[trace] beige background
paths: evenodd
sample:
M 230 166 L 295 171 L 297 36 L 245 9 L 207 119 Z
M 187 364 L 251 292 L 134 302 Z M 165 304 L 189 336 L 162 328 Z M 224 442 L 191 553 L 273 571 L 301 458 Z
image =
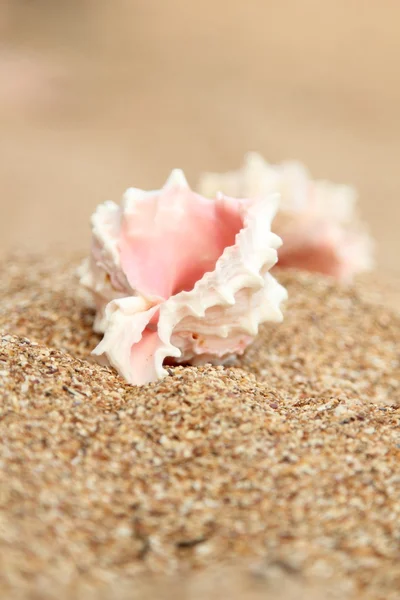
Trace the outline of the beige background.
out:
M 89 246 L 89 215 L 99 201 L 118 198 L 128 185 L 160 187 L 172 167 L 183 167 L 193 185 L 202 170 L 223 170 L 238 167 L 246 150 L 260 150 L 271 162 L 293 157 L 305 162 L 315 176 L 353 184 L 359 188 L 362 212 L 378 242 L 379 265 L 400 272 L 399 250 L 400 204 L 400 121 L 400 3 L 396 0 L 127 0 L 34 0 L 0 0 L 0 251 L 24 245 L 36 251 L 55 245 L 82 250 Z

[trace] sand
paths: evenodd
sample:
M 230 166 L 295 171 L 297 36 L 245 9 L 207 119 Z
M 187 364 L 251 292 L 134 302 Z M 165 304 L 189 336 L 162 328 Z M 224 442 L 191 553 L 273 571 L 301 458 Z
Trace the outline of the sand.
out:
M 80 292 L 74 275 L 77 260 L 25 258 L 19 255 L 1 266 L 4 275 L 0 296 L 0 381 L 2 400 L 0 412 L 0 586 L 6 598 L 275 598 L 400 598 L 400 410 L 399 355 L 400 313 L 396 307 L 397 283 L 386 303 L 386 288 L 372 279 L 347 288 L 320 276 L 292 272 L 278 273 L 290 296 L 283 325 L 264 326 L 253 346 L 232 367 L 170 367 L 168 378 L 141 388 L 127 386 L 113 370 L 93 363 L 89 354 L 99 338 L 91 331 L 93 313 Z

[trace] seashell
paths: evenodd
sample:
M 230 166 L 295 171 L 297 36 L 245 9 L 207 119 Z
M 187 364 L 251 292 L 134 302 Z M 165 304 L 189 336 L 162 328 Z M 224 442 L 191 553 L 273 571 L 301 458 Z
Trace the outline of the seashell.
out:
M 283 245 L 279 253 L 279 267 L 294 267 L 330 275 L 342 280 L 350 280 L 356 273 L 368 270 L 373 266 L 373 243 L 364 226 L 359 220 L 356 210 L 357 194 L 352 187 L 312 179 L 304 166 L 296 162 L 288 162 L 277 165 L 268 164 L 258 153 L 249 153 L 245 158 L 245 163 L 241 169 L 223 174 L 206 173 L 201 176 L 198 188 L 201 194 L 212 197 L 219 191 L 236 197 L 257 198 L 267 197 L 274 192 L 280 193 L 281 201 L 277 215 L 274 221 L 274 230 L 283 240 Z
M 127 381 L 133 384 L 145 384 L 168 374 L 162 364 L 166 358 L 177 363 L 222 363 L 243 352 L 257 334 L 259 325 L 266 321 L 279 322 L 283 319 L 280 304 L 287 296 L 286 291 L 268 271 L 277 261 L 277 250 L 282 243 L 269 227 L 278 207 L 279 197 L 276 193 L 253 201 L 231 198 L 219 193 L 214 199 L 205 198 L 190 189 L 182 171 L 174 170 L 162 190 L 148 192 L 137 189 L 127 189 L 121 207 L 109 201 L 99 206 L 92 217 L 93 236 L 91 258 L 81 267 L 81 283 L 92 292 L 97 311 L 95 330 L 105 335 L 93 353 L 106 356 L 110 362 Z

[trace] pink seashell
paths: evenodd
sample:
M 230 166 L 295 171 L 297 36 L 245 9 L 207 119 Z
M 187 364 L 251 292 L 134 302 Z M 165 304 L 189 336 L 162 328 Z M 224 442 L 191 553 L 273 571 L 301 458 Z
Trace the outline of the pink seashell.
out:
M 274 221 L 274 230 L 283 240 L 283 245 L 279 253 L 279 267 L 294 267 L 331 275 L 343 280 L 349 280 L 357 273 L 372 268 L 373 241 L 358 220 L 355 208 L 357 198 L 354 188 L 322 181 L 313 181 L 304 166 L 295 162 L 283 163 L 279 165 L 270 165 L 257 153 L 249 153 L 246 157 L 244 166 L 237 171 L 224 174 L 202 174 L 199 185 L 199 191 L 206 196 L 213 196 L 219 191 L 236 197 L 259 198 L 267 197 L 275 191 L 281 194 L 280 208 Z
M 268 273 L 277 260 L 277 249 L 281 244 L 280 238 L 270 231 L 270 224 L 276 212 L 279 199 L 277 194 L 253 201 L 240 200 L 219 194 L 215 199 L 207 199 L 191 191 L 182 172 L 175 169 L 162 190 L 149 192 L 131 188 L 125 193 L 121 207 L 111 202 L 100 205 L 92 217 L 93 241 L 91 258 L 81 268 L 81 282 L 92 292 L 97 308 L 95 330 L 105 333 L 103 339 L 94 351 L 96 355 L 106 355 L 110 362 L 129 383 L 143 384 L 167 375 L 162 363 L 167 358 L 182 363 L 224 362 L 233 355 L 241 354 L 254 338 L 260 324 L 266 321 L 278 322 L 282 320 L 280 304 L 286 297 L 286 290 Z

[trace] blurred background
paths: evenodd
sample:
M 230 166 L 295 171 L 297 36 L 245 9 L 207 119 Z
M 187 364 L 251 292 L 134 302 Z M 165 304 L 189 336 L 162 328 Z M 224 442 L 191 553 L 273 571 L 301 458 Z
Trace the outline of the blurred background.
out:
M 221 171 L 238 167 L 246 150 L 259 150 L 267 160 L 301 159 L 316 177 L 354 185 L 359 189 L 361 211 L 378 243 L 378 263 L 384 270 L 400 272 L 400 173 L 398 164 L 400 159 L 400 5 L 398 0 L 367 1 L 347 0 L 0 0 L 0 253 L 23 246 L 35 251 L 57 246 L 69 250 L 86 250 L 89 245 L 89 216 L 97 204 L 109 198 L 117 201 L 128 186 L 157 188 L 162 185 L 172 167 L 183 167 L 193 187 L 201 170 Z

